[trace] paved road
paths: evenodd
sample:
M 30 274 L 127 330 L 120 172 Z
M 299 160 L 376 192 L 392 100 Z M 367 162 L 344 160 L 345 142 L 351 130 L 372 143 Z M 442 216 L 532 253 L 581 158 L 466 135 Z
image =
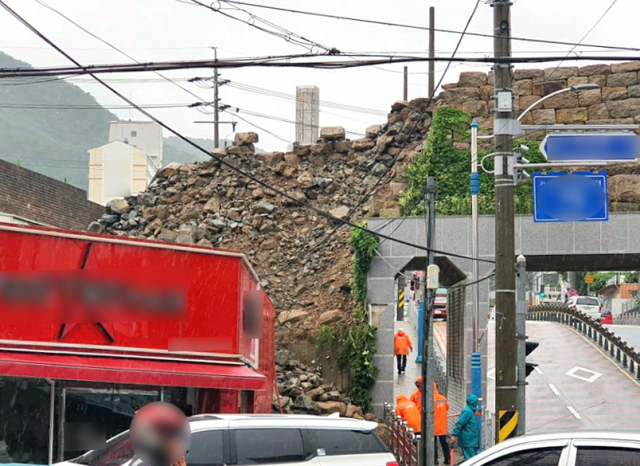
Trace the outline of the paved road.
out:
M 538 364 L 538 370 L 529 376 L 527 391 L 527 432 L 537 432 L 571 429 L 631 429 L 640 430 L 640 419 L 637 415 L 640 411 L 640 384 L 633 376 L 617 366 L 596 346 L 570 328 L 559 324 L 543 322 L 527 322 L 527 333 L 531 341 L 536 341 L 540 344 L 529 359 Z M 489 370 L 494 367 L 490 356 Z M 488 398 L 492 398 L 490 391 Z
M 613 332 L 623 340 L 626 341 L 629 346 L 635 348 L 636 350 L 640 350 L 640 326 L 628 325 L 607 325 L 606 327 Z

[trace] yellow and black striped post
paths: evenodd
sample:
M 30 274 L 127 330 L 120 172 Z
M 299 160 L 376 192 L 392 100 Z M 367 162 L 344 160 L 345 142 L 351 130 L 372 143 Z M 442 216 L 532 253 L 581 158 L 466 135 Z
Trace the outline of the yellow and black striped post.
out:
M 509 410 L 501 410 L 499 413 L 499 431 L 498 440 L 500 443 L 508 439 L 513 438 L 517 436 L 518 416 L 518 412 Z
M 397 321 L 404 321 L 405 295 L 405 284 L 404 280 L 398 279 L 398 289 L 397 312 Z

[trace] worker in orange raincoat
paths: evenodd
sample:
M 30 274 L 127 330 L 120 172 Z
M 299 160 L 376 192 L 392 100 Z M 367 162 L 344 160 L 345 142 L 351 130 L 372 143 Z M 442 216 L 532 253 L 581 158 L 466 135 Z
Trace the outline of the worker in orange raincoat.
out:
M 406 370 L 406 366 L 407 356 L 413 349 L 413 345 L 409 336 L 408 336 L 401 327 L 394 337 L 394 355 L 396 356 L 398 373 L 400 375 Z
M 416 379 L 415 384 L 417 388 L 417 390 L 410 396 L 410 400 L 413 401 L 420 410 L 422 409 L 422 376 L 421 376 Z
M 416 434 L 421 432 L 421 418 L 420 411 L 416 404 L 408 399 L 405 395 L 398 395 L 397 398 L 396 414 L 403 419 Z
M 448 426 L 448 418 L 449 404 L 445 396 L 439 393 L 436 383 L 434 381 L 434 440 L 435 464 L 438 464 L 438 440 L 443 451 L 445 465 L 451 465 L 450 448 L 447 440 Z

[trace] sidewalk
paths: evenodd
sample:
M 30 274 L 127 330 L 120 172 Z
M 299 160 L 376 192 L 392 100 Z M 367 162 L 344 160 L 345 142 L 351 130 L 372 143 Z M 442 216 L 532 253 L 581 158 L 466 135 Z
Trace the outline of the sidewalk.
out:
M 394 334 L 402 327 L 413 343 L 414 349 L 407 358 L 406 371 L 401 375 L 397 375 L 397 364 L 394 359 L 394 397 L 393 404 L 396 404 L 397 395 L 403 394 L 408 397 L 416 390 L 415 381 L 421 374 L 421 364 L 416 362 L 418 353 L 417 349 L 419 344 L 417 332 L 412 323 L 408 321 L 395 321 Z

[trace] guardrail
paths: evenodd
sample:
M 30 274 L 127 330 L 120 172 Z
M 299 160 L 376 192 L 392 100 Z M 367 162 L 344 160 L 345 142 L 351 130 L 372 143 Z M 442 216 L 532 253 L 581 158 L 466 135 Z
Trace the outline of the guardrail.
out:
M 396 414 L 393 408 L 389 403 L 384 403 L 384 423 L 389 426 L 391 433 L 391 445 L 389 445 L 392 452 L 401 466 L 421 466 L 420 456 L 421 434 L 415 434 L 411 428 Z
M 571 327 L 578 331 L 607 351 L 616 362 L 635 376 L 640 381 L 640 354 L 632 347 L 601 324 L 582 313 L 561 305 L 540 305 L 528 308 L 527 320 L 538 321 L 547 321 L 560 323 Z

